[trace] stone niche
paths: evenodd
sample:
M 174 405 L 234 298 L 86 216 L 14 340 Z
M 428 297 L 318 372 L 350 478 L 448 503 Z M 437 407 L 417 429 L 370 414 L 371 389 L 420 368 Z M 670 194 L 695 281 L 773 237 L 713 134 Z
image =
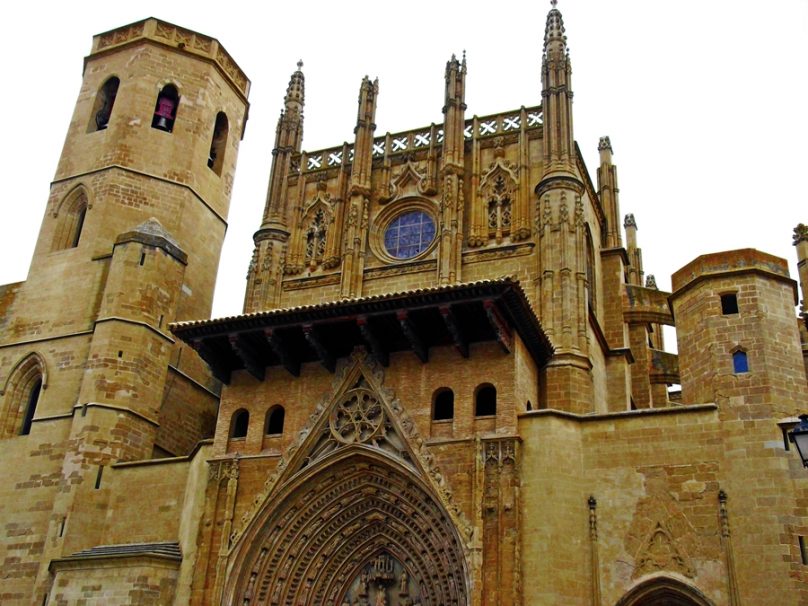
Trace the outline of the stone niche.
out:
M 383 551 L 370 562 L 363 566 L 349 586 L 340 604 L 344 606 L 421 606 L 419 579 L 414 578 L 408 569 L 396 558 Z

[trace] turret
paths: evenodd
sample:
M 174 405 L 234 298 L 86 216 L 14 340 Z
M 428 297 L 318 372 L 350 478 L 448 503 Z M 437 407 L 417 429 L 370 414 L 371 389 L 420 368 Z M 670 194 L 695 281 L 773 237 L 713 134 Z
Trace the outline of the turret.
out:
M 354 157 L 351 169 L 347 210 L 344 226 L 344 255 L 341 279 L 340 294 L 342 298 L 352 298 L 361 295 L 367 240 L 367 230 L 371 190 L 371 174 L 373 154 L 373 138 L 376 127 L 375 121 L 376 103 L 379 91 L 378 78 L 372 81 L 365 75 L 360 87 L 357 120 L 355 128 Z
M 744 249 L 700 256 L 672 275 L 673 291 L 670 299 L 676 321 L 683 403 L 716 403 L 725 408 L 723 415 L 735 418 L 782 418 L 792 416 L 801 411 L 808 397 L 808 390 L 793 307 L 797 300 L 796 283 L 789 278 L 787 265 L 784 260 L 753 249 Z M 734 405 L 743 402 L 743 408 Z
M 591 412 L 594 402 L 591 373 L 592 364 L 589 358 L 587 280 L 588 247 L 587 212 L 584 202 L 585 187 L 577 169 L 577 157 L 573 137 L 572 112 L 571 66 L 562 16 L 553 2 L 553 7 L 547 16 L 542 63 L 543 151 L 542 178 L 535 190 L 540 206 L 539 246 L 540 274 L 538 298 L 542 325 L 555 346 L 555 357 L 546 370 L 546 405 L 551 408 L 559 408 L 578 413 Z
M 638 227 L 634 214 L 630 213 L 625 216 L 624 222 L 624 226 L 626 234 L 626 244 L 628 259 L 626 282 L 633 285 L 642 286 L 644 274 L 642 260 L 642 252 L 637 243 L 637 235 Z
M 302 70 L 303 63 L 299 60 L 296 71 L 291 75 L 284 101 L 284 106 L 278 121 L 264 212 L 261 226 L 254 236 L 255 247 L 248 271 L 244 311 L 252 312 L 277 306 L 282 276 L 282 262 L 285 256 L 290 233 L 288 226 L 290 210 L 287 206 L 288 175 L 297 170 L 292 165 L 301 152 L 303 128 L 303 112 L 305 101 L 305 79 Z
M 461 62 L 453 55 L 446 65 L 445 76 L 445 97 L 443 109 L 444 119 L 444 142 L 441 161 L 442 197 L 447 202 L 441 205 L 441 234 L 439 276 L 439 283 L 446 284 L 459 281 L 462 249 L 463 220 L 462 205 L 447 203 L 451 201 L 461 199 L 463 195 L 464 185 L 463 179 L 464 167 L 465 94 L 466 60 L 464 52 Z
M 567 47 L 567 40 L 562 16 L 553 0 L 553 9 L 548 13 L 545 30 L 542 69 L 542 98 L 544 117 L 544 176 L 554 174 L 575 174 L 575 151 L 573 133 L 572 108 L 571 63 Z
M 616 248 L 622 246 L 620 226 L 619 190 L 617 180 L 617 170 L 612 161 L 613 151 L 609 136 L 600 137 L 598 146 L 600 161 L 600 165 L 597 172 L 598 194 L 606 216 L 607 223 L 605 248 Z

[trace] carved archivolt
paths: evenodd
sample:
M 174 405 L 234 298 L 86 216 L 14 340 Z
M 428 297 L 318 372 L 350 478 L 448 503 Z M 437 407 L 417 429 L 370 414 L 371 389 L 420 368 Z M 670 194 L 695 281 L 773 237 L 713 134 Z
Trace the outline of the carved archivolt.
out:
M 336 606 L 363 604 L 408 605 L 468 604 L 469 579 L 466 556 L 471 535 L 470 527 L 451 501 L 451 495 L 429 452 L 393 394 L 381 386 L 381 369 L 358 351 L 342 369 L 335 394 L 320 405 L 273 477 L 268 480 L 266 492 L 259 497 L 243 531 L 234 533 L 222 603 L 243 605 Z

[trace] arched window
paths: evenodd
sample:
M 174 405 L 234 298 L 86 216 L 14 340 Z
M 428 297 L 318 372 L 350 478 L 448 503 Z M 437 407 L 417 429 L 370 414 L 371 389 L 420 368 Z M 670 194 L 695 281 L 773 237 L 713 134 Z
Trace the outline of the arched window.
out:
M 179 95 L 175 86 L 168 83 L 160 92 L 157 98 L 152 123 L 152 128 L 158 129 L 167 132 L 172 132 L 176 117 L 177 110 L 179 103 Z
M 82 185 L 73 190 L 67 195 L 59 206 L 55 214 L 57 222 L 52 250 L 56 251 L 78 247 L 89 205 L 87 192 Z
M 475 416 L 491 416 L 496 414 L 496 388 L 490 384 L 483 384 L 477 387 L 475 395 Z
M 0 411 L 0 437 L 7 438 L 16 435 L 29 435 L 42 389 L 46 386 L 46 378 L 44 361 L 38 354 L 32 353 L 22 360 L 10 374 L 2 392 L 3 398 L 3 405 Z
M 488 201 L 488 218 L 489 238 L 493 238 L 500 242 L 504 236 L 510 234 L 512 210 L 510 193 L 507 188 L 503 175 L 497 175 L 493 183 Z
M 109 77 L 99 90 L 96 96 L 88 128 L 88 132 L 93 132 L 106 129 L 110 120 L 120 81 L 118 77 Z
M 433 414 L 432 419 L 436 421 L 453 419 L 454 415 L 454 394 L 452 390 L 446 387 L 437 389 L 433 397 Z
M 247 435 L 249 423 L 249 411 L 240 408 L 239 410 L 235 412 L 231 420 L 230 438 L 236 439 L 245 438 Z
M 737 374 L 748 373 L 749 369 L 747 353 L 741 349 L 733 351 L 732 356 L 734 373 Z
M 224 112 L 219 112 L 216 117 L 207 164 L 217 175 L 221 174 L 229 131 L 229 127 L 228 120 Z
M 265 433 L 268 435 L 280 435 L 284 433 L 285 409 L 280 405 L 275 405 L 267 412 L 266 419 Z

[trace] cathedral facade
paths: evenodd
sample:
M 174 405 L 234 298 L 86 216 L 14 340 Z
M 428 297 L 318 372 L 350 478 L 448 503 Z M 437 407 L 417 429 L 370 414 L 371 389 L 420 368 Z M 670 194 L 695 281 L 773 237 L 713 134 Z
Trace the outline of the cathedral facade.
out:
M 446 62 L 443 122 L 395 134 L 376 133 L 377 80 L 361 81 L 354 142 L 310 153 L 302 148 L 305 80 L 301 64 L 291 77 L 278 123 L 265 208 L 249 268 L 242 315 L 208 320 L 239 146 L 246 125 L 250 81 L 218 40 L 151 18 L 95 36 L 26 282 L 0 286 L 0 561 L 0 604 L 95 604 L 284 606 L 808 605 L 808 476 L 786 435 L 808 406 L 808 315 L 783 259 L 752 249 L 703 254 L 673 274 L 672 292 L 662 292 L 644 271 L 634 215 L 621 216 L 610 138 L 599 140 L 599 166 L 591 176 L 573 135 L 571 65 L 562 15 L 554 6 L 547 16 L 541 65 L 542 98 L 527 106 L 484 117 L 466 115 L 466 57 Z M 808 228 L 801 224 L 794 231 L 803 294 L 808 286 Z M 661 327 L 676 326 L 678 355 L 666 351 Z

